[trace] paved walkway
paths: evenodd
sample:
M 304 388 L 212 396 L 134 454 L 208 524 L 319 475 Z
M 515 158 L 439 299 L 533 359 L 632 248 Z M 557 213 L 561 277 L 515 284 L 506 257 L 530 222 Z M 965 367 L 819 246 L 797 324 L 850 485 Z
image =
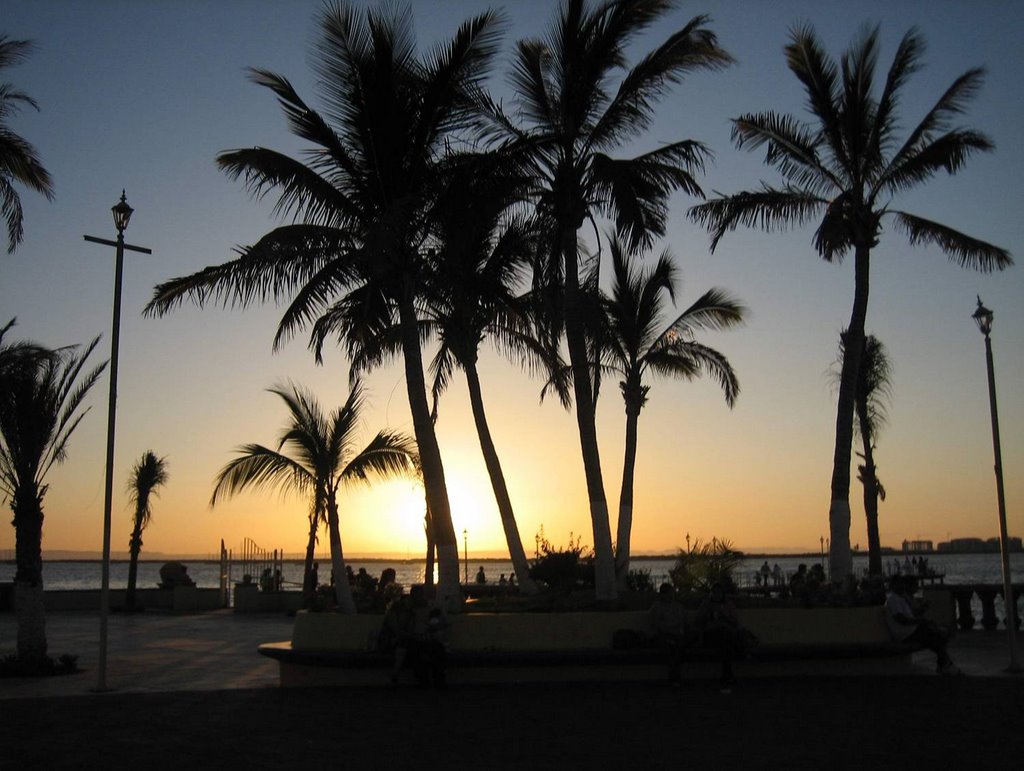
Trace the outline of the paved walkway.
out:
M 969 677 L 937 677 L 931 654 L 920 654 L 910 676 L 750 678 L 725 695 L 713 679 L 693 679 L 674 689 L 655 682 L 611 682 L 453 687 L 444 693 L 416 688 L 283 689 L 276 687 L 276 663 L 256 654 L 257 643 L 290 637 L 291 620 L 283 616 L 241 616 L 220 612 L 197 615 L 146 614 L 110 617 L 107 683 L 115 690 L 100 695 L 90 692 L 96 684 L 98 620 L 95 614 L 53 613 L 47 618 L 51 653 L 76 653 L 85 672 L 65 677 L 0 680 L 0 769 L 80 769 L 129 770 L 333 768 L 402 769 L 562 770 L 618 768 L 812 769 L 1019 768 L 1024 751 L 1024 678 L 1004 676 L 1008 657 L 1004 635 L 979 632 L 959 635 L 951 650 Z M 0 614 L 0 655 L 14 648 L 17 627 L 12 614 Z
M 259 643 L 290 639 L 293 620 L 282 614 L 237 614 L 226 610 L 199 614 L 179 615 L 166 613 L 112 614 L 109 619 L 106 686 L 119 693 L 145 693 L 265 688 L 277 686 L 277 663 L 255 652 Z M 0 680 L 0 699 L 81 695 L 97 687 L 99 619 L 95 613 L 61 612 L 47 616 L 47 631 L 50 653 L 55 657 L 67 652 L 76 656 L 84 672 L 73 676 Z M 1005 633 L 976 631 L 958 635 L 949 648 L 954 659 L 966 675 L 974 677 L 1006 677 L 1009 657 Z M 15 650 L 17 625 L 13 613 L 0 614 L 0 656 Z M 934 676 L 934 656 L 927 651 L 915 655 L 912 674 Z

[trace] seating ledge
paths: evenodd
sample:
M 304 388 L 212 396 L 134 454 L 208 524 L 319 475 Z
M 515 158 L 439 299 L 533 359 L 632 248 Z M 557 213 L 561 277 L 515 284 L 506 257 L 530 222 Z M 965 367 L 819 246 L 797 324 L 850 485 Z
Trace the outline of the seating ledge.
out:
M 451 667 L 502 666 L 625 665 L 658 663 L 664 660 L 665 652 L 657 648 L 646 647 L 630 649 L 496 650 L 455 650 L 449 652 L 447 662 Z M 755 661 L 783 661 L 834 660 L 909 656 L 921 647 L 899 642 L 879 643 L 812 645 L 761 645 L 750 656 Z M 328 649 L 294 649 L 290 641 L 260 644 L 259 653 L 283 663 L 351 669 L 380 669 L 390 667 L 394 658 L 390 654 L 364 651 Z M 690 648 L 684 655 L 684 660 L 717 660 L 719 652 L 705 648 Z

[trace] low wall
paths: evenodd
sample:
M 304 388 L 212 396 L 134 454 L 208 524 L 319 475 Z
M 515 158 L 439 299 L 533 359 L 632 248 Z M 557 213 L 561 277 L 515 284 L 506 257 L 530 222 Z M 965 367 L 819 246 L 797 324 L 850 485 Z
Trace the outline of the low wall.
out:
M 277 612 L 294 613 L 302 607 L 302 593 L 298 591 L 277 591 L 265 592 L 260 590 L 255 584 L 236 584 L 234 588 L 233 605 L 235 613 L 254 613 Z
M 450 616 L 448 636 L 451 650 L 596 650 L 610 648 L 613 634 L 622 628 L 650 632 L 648 612 L 624 611 L 619 612 L 523 613 L 473 613 Z M 751 608 L 738 611 L 741 624 L 757 635 L 762 644 L 785 646 L 845 646 L 863 644 L 888 643 L 890 639 L 882 606 L 848 608 Z M 349 615 L 300 611 L 296 616 L 291 643 L 294 649 L 358 651 L 372 648 L 383 619 L 380 615 Z
M 192 586 L 178 586 L 173 589 L 145 588 L 136 590 L 136 606 L 142 608 L 171 610 L 177 612 L 195 612 L 213 610 L 223 607 L 220 589 L 200 588 Z M 101 602 L 101 590 L 44 590 L 44 606 L 47 611 L 99 611 Z M 124 608 L 126 590 L 121 588 L 110 588 L 109 593 L 110 608 Z M 12 606 L 16 603 L 16 593 Z

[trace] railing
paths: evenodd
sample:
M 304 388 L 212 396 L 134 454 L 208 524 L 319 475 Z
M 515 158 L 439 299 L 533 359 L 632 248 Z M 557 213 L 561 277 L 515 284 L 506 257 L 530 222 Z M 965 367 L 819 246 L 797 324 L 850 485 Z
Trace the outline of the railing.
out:
M 965 584 L 953 585 L 947 584 L 939 588 L 950 592 L 955 606 L 955 620 L 958 628 L 965 631 L 974 628 L 977 620 L 974 614 L 973 601 L 976 596 L 982 610 L 980 622 L 983 629 L 993 631 L 1001 625 L 1005 628 L 1005 614 L 1001 620 L 996 613 L 996 596 L 1003 598 L 1003 584 Z M 1015 605 L 1024 592 L 1024 584 L 1014 584 L 1011 591 Z M 1021 624 L 1019 612 L 1016 616 L 1016 625 L 1019 629 Z
M 271 551 L 260 547 L 250 538 L 245 538 L 240 551 L 238 563 L 241 570 L 243 583 L 252 583 L 257 585 L 261 591 L 277 591 L 281 590 L 283 571 L 283 550 L 275 549 Z

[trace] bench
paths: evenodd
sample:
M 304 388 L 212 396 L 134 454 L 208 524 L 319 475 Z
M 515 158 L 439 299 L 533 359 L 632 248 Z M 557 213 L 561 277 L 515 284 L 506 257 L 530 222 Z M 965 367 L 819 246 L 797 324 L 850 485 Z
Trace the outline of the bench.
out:
M 612 648 L 614 632 L 625 629 L 648 633 L 648 613 L 644 612 L 463 614 L 450 618 L 448 668 L 450 683 L 471 683 L 609 680 L 662 680 L 666 675 L 665 652 L 653 647 Z M 753 608 L 740 610 L 740 622 L 762 641 L 749 660 L 736 662 L 736 672 L 739 677 L 835 674 L 873 674 L 906 672 L 915 647 L 890 641 L 881 606 L 855 608 Z M 258 652 L 279 662 L 281 686 L 379 685 L 387 682 L 393 657 L 372 650 L 382 616 L 300 612 L 296 617 L 292 640 L 260 644 Z M 685 677 L 713 677 L 718 670 L 715 652 L 692 648 L 683 659 Z

